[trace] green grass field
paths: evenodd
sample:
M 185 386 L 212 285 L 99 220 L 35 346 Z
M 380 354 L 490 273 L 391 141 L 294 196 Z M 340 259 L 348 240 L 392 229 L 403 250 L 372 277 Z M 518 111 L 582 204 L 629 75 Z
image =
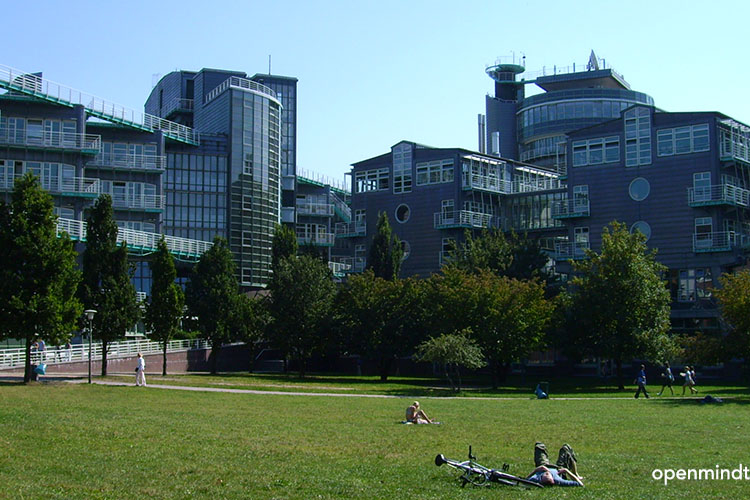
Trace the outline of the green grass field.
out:
M 633 400 L 631 391 L 620 393 L 569 382 L 566 395 L 591 399 L 533 401 L 527 390 L 505 393 L 479 389 L 468 393 L 479 398 L 426 397 L 443 389 L 431 389 L 427 380 L 396 380 L 384 385 L 361 378 L 316 377 L 305 381 L 281 376 L 238 376 L 149 377 L 150 384 L 196 385 L 249 388 L 269 387 L 334 393 L 391 394 L 398 398 L 312 396 L 219 393 L 62 383 L 0 384 L 0 499 L 129 499 L 147 496 L 156 499 L 266 499 L 369 498 L 376 499 L 535 498 L 641 499 L 646 498 L 736 499 L 750 497 L 750 481 L 673 481 L 667 486 L 652 479 L 653 469 L 731 468 L 749 464 L 750 400 L 744 388 L 702 387 L 702 393 L 734 396 L 722 405 L 701 405 L 692 399 Z M 507 462 L 512 473 L 523 475 L 533 468 L 533 443 L 542 439 L 554 455 L 561 444 L 570 443 L 576 451 L 587 488 L 528 490 L 501 486 L 461 488 L 455 476 L 433 462 L 437 453 L 464 460 L 471 444 L 479 462 L 496 468 Z M 399 424 L 412 395 L 419 396 L 426 411 L 444 424 L 435 427 Z

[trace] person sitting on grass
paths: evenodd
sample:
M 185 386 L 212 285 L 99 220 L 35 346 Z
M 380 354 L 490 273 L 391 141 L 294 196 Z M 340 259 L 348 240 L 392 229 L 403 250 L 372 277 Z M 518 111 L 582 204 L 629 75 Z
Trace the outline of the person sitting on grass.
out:
M 420 409 L 420 405 L 418 401 L 414 401 L 412 405 L 407 408 L 406 413 L 406 422 L 417 424 L 427 424 L 432 423 L 432 420 L 428 417 L 424 411 Z
M 585 486 L 577 472 L 577 461 L 576 456 L 572 449 L 569 445 L 565 444 L 560 448 L 558 458 L 556 465 L 551 465 L 549 462 L 546 446 L 540 442 L 535 443 L 534 458 L 536 467 L 526 479 L 547 486 Z M 567 477 L 571 479 L 566 479 L 563 475 Z

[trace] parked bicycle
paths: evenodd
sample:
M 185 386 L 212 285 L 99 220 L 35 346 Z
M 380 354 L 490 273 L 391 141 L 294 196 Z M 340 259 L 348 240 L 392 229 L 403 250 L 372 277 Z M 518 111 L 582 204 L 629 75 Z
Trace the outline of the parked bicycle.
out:
M 476 458 L 472 453 L 472 449 L 470 445 L 468 456 L 469 460 L 461 462 L 446 458 L 443 454 L 438 454 L 435 459 L 435 464 L 438 466 L 445 464 L 462 473 L 459 477 L 462 483 L 461 486 L 465 487 L 467 483 L 477 486 L 489 486 L 494 483 L 512 486 L 535 487 L 543 487 L 542 485 L 524 478 L 518 477 L 507 472 L 509 468 L 508 464 L 504 464 L 501 470 L 491 469 L 476 462 Z

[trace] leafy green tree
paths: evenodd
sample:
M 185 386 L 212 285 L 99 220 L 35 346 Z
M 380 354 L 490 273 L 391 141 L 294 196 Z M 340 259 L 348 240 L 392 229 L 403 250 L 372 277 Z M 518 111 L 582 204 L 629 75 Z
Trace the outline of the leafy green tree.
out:
M 82 313 L 83 307 L 75 295 L 80 278 L 76 260 L 77 255 L 67 233 L 56 237 L 56 221 L 52 197 L 40 187 L 38 180 L 33 174 L 27 173 L 15 182 L 10 204 L 0 202 L 0 271 L 0 280 L 3 285 L 0 289 L 0 339 L 13 338 L 25 340 L 25 359 L 24 382 L 31 380 L 31 345 L 41 337 L 51 344 L 57 344 L 68 339 Z
M 276 269 L 279 265 L 280 261 L 288 257 L 297 255 L 298 249 L 298 242 L 294 229 L 286 225 L 279 224 L 276 227 L 272 241 L 272 269 Z
M 233 340 L 233 328 L 236 324 L 235 308 L 237 304 L 239 289 L 236 276 L 236 265 L 226 239 L 216 236 L 211 248 L 203 254 L 193 269 L 190 280 L 187 284 L 185 296 L 188 313 L 194 320 L 194 326 L 212 345 L 209 361 L 210 373 L 215 374 L 217 370 L 217 361 L 223 344 Z
M 173 258 L 170 253 L 163 235 L 158 244 L 157 251 L 149 265 L 152 277 L 151 296 L 146 308 L 145 319 L 146 326 L 150 330 L 149 337 L 162 343 L 163 353 L 163 360 L 162 375 L 167 376 L 167 350 L 169 341 L 174 337 L 180 326 L 185 301 L 183 289 L 175 282 L 176 276 L 176 271 Z
M 422 302 L 423 296 L 423 283 L 414 279 L 398 279 L 390 280 L 375 276 L 373 270 L 368 269 L 362 274 L 350 276 L 346 283 L 339 291 L 335 315 L 343 342 L 349 349 L 377 362 L 380 380 L 386 382 L 394 361 L 400 356 L 411 355 L 423 329 L 425 309 Z
M 369 255 L 367 263 L 368 269 L 372 269 L 376 277 L 391 280 L 398 278 L 404 253 L 401 243 L 398 237 L 392 233 L 392 229 L 390 225 L 386 212 L 380 212 L 376 227 L 376 233 L 373 238 L 369 251 Z
M 135 325 L 140 317 L 140 310 L 134 285 L 131 281 L 134 273 L 134 268 L 128 264 L 127 246 L 124 241 L 119 247 L 116 242 L 118 229 L 113 217 L 112 198 L 105 193 L 99 197 L 93 207 L 87 222 L 87 241 L 83 256 L 83 278 L 80 294 L 85 307 L 97 310 L 93 323 L 93 337 L 102 341 L 102 376 L 107 376 L 108 354 L 108 343 L 124 338 L 127 330 Z
M 499 382 L 505 378 L 512 362 L 527 356 L 533 350 L 541 346 L 545 331 L 554 310 L 553 303 L 545 298 L 543 284 L 536 281 L 519 280 L 498 275 L 487 269 L 482 269 L 472 274 L 456 268 L 445 268 L 443 275 L 433 275 L 430 279 L 429 303 L 434 309 L 432 329 L 433 333 L 454 333 L 469 330 L 489 360 L 492 373 L 493 387 L 497 387 Z
M 469 272 L 476 272 L 481 269 L 489 269 L 499 275 L 519 279 L 531 279 L 538 278 L 546 280 L 548 276 L 544 269 L 549 259 L 542 249 L 539 241 L 529 238 L 526 234 L 520 235 L 512 231 L 507 237 L 499 228 L 484 229 L 476 238 L 468 229 L 464 234 L 464 241 L 456 244 L 451 251 L 448 265 Z
M 299 361 L 299 377 L 305 377 L 305 361 L 323 348 L 330 325 L 331 311 L 335 294 L 335 285 L 327 265 L 320 260 L 309 256 L 283 258 L 268 285 L 271 295 L 271 312 L 270 337 L 279 348 L 289 357 Z
M 460 373 L 460 367 L 465 367 L 469 369 L 477 369 L 486 365 L 485 359 L 481 349 L 474 339 L 470 338 L 470 330 L 465 330 L 457 334 L 441 334 L 440 336 L 431 338 L 421 343 L 417 349 L 417 358 L 422 361 L 437 363 L 441 365 L 446 378 L 455 392 L 460 392 L 462 384 Z
M 723 274 L 719 279 L 721 288 L 715 290 L 724 320 L 728 323 L 731 330 L 728 340 L 728 349 L 730 356 L 743 357 L 747 363 L 750 358 L 750 270 L 745 269 L 732 274 Z
M 575 264 L 576 277 L 572 280 L 570 326 L 568 330 L 570 347 L 580 355 L 591 354 L 613 360 L 616 366 L 618 386 L 624 389 L 622 367 L 623 360 L 639 357 L 655 360 L 668 359 L 675 352 L 674 343 L 668 333 L 670 326 L 670 295 L 661 276 L 666 268 L 655 260 L 655 251 L 649 251 L 645 243 L 645 237 L 639 232 L 630 234 L 624 224 L 613 222 L 603 230 L 601 253 L 587 252 L 587 259 Z

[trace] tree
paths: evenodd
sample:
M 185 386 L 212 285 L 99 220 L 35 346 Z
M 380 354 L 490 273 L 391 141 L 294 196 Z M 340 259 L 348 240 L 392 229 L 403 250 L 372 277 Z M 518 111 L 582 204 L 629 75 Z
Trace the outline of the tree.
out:
M 392 230 L 386 212 L 380 212 L 376 227 L 376 233 L 373 238 L 369 252 L 368 262 L 367 267 L 373 270 L 376 277 L 391 280 L 398 278 L 404 253 L 401 243 L 398 237 L 392 234 Z
M 640 356 L 654 360 L 668 359 L 674 351 L 674 343 L 668 335 L 670 327 L 670 295 L 661 277 L 666 268 L 655 260 L 655 251 L 649 251 L 645 243 L 645 237 L 639 232 L 629 233 L 624 224 L 613 222 L 603 230 L 601 253 L 587 251 L 587 259 L 575 264 L 575 270 L 578 274 L 572 281 L 570 320 L 572 324 L 568 331 L 570 345 L 579 355 L 587 353 L 614 360 L 616 365 L 618 385 L 623 390 L 622 361 Z
M 128 328 L 133 327 L 140 317 L 140 310 L 135 289 L 132 280 L 134 268 L 128 264 L 127 245 L 124 241 L 119 247 L 116 242 L 118 229 L 113 217 L 112 198 L 105 193 L 98 198 L 87 221 L 87 241 L 83 256 L 83 279 L 80 293 L 85 308 L 98 310 L 93 321 L 93 337 L 102 341 L 102 377 L 107 375 L 108 344 L 124 337 Z
M 411 355 L 424 325 L 423 315 L 426 311 L 422 304 L 423 292 L 422 282 L 412 279 L 399 279 L 389 280 L 376 276 L 373 270 L 368 269 L 362 274 L 350 276 L 347 282 L 340 291 L 337 300 L 336 318 L 344 344 L 355 352 L 376 361 L 381 381 L 386 381 L 394 360 L 401 356 Z
M 721 287 L 714 292 L 718 299 L 723 317 L 731 328 L 728 342 L 732 356 L 743 357 L 746 361 L 750 360 L 750 270 L 746 269 L 732 274 L 723 274 L 719 279 Z
M 294 230 L 290 226 L 278 224 L 276 227 L 272 241 L 272 269 L 276 269 L 279 265 L 280 261 L 288 257 L 296 255 L 298 250 L 298 241 Z
M 147 327 L 150 331 L 149 337 L 162 343 L 163 353 L 163 360 L 162 375 L 167 376 L 167 349 L 169 341 L 173 338 L 180 326 L 185 299 L 183 289 L 175 282 L 176 276 L 176 271 L 173 258 L 169 252 L 164 236 L 161 237 L 153 260 L 149 263 L 152 279 L 151 294 L 150 301 L 146 307 L 145 322 Z
M 331 310 L 335 293 L 335 285 L 327 265 L 320 260 L 309 256 L 283 258 L 275 271 L 268 285 L 271 295 L 271 313 L 270 336 L 276 345 L 289 357 L 298 361 L 300 378 L 305 376 L 305 361 L 325 345 L 326 333 L 330 325 Z
M 236 275 L 236 265 L 226 239 L 217 236 L 209 250 L 202 254 L 200 259 L 193 269 L 190 280 L 186 287 L 185 297 L 189 315 L 194 319 L 195 325 L 204 337 L 211 342 L 212 348 L 209 358 L 209 367 L 212 374 L 216 374 L 218 357 L 223 343 L 229 342 L 233 338 L 234 313 L 239 292 Z
M 472 274 L 453 267 L 447 267 L 441 275 L 433 275 L 430 279 L 430 288 L 428 302 L 434 308 L 432 332 L 453 334 L 470 330 L 490 362 L 493 387 L 497 387 L 499 381 L 505 378 L 512 362 L 524 357 L 530 352 L 541 345 L 545 331 L 554 310 L 553 303 L 545 298 L 543 284 L 537 281 L 520 280 L 497 275 L 486 268 Z
M 429 339 L 420 344 L 417 349 L 417 358 L 422 361 L 426 361 L 440 364 L 446 377 L 454 392 L 460 392 L 462 383 L 460 373 L 461 366 L 471 369 L 477 369 L 485 366 L 485 359 L 481 349 L 474 339 L 470 338 L 470 330 L 465 330 L 457 334 L 444 334 Z
M 10 205 L 0 201 L 0 260 L 3 264 L 0 268 L 0 279 L 3 285 L 0 289 L 0 339 L 11 338 L 25 339 L 25 360 L 24 383 L 31 379 L 31 344 L 43 336 L 50 344 L 57 344 L 68 339 L 82 313 L 83 308 L 76 296 L 76 291 L 81 278 L 76 263 L 77 255 L 67 233 L 57 237 L 52 197 L 40 187 L 38 180 L 33 174 L 27 173 L 15 183 Z

